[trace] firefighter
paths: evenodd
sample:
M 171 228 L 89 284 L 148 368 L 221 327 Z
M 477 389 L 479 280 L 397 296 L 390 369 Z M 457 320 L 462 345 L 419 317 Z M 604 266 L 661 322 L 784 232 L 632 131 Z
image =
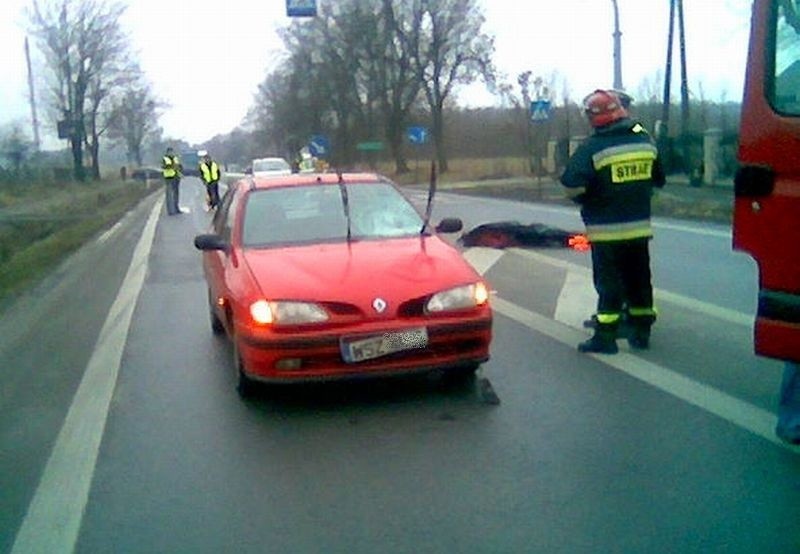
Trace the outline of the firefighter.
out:
M 179 206 L 179 185 L 183 170 L 179 157 L 174 152 L 173 147 L 168 147 L 162 159 L 162 172 L 165 183 L 166 207 L 168 215 L 176 215 L 181 213 Z
M 218 163 L 213 161 L 210 155 L 207 151 L 203 151 L 201 160 L 199 166 L 200 175 L 206 187 L 207 197 L 207 210 L 213 210 L 219 205 L 219 181 L 221 173 Z
M 614 354 L 619 351 L 616 341 L 617 327 L 623 314 L 623 305 L 627 305 L 627 317 L 631 327 L 627 340 L 632 348 L 645 349 L 649 347 L 650 331 L 656 317 L 652 290 L 648 243 L 652 236 L 650 219 L 652 187 L 662 187 L 666 181 L 656 146 L 642 125 L 632 120 L 618 95 L 614 91 L 596 90 L 583 100 L 583 109 L 594 132 L 575 152 L 568 162 L 561 179 L 569 198 L 581 206 L 581 214 L 592 250 L 593 280 L 598 296 L 597 321 L 592 338 L 578 345 L 578 351 Z

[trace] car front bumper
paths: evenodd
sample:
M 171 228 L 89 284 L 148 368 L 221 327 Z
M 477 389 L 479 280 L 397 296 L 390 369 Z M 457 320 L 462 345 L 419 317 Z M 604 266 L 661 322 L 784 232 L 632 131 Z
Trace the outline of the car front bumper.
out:
M 383 376 L 425 372 L 441 369 L 475 366 L 489 359 L 489 349 L 492 336 L 492 319 L 490 315 L 466 320 L 425 321 L 423 325 L 416 320 L 403 325 L 382 326 L 378 324 L 320 332 L 288 333 L 239 332 L 236 339 L 245 374 L 251 379 L 266 382 L 287 382 L 324 381 L 356 377 Z M 424 347 L 411 348 L 358 362 L 345 362 L 341 350 L 342 337 L 371 336 L 421 327 L 426 327 L 428 340 Z

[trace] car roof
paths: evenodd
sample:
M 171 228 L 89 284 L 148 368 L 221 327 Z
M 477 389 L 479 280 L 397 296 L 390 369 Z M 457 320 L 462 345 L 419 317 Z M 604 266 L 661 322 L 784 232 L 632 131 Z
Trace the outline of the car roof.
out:
M 287 161 L 283 158 L 281 157 L 267 157 L 263 158 L 257 158 L 252 160 L 253 162 L 272 161 Z
M 245 182 L 249 184 L 252 189 L 266 189 L 291 186 L 304 186 L 316 184 L 325 185 L 331 185 L 339 183 L 339 175 L 335 173 L 300 173 L 282 176 L 275 176 L 268 178 L 261 178 L 257 176 L 246 179 Z M 344 182 L 373 183 L 390 182 L 389 180 L 379 175 L 372 173 L 345 173 L 340 176 Z

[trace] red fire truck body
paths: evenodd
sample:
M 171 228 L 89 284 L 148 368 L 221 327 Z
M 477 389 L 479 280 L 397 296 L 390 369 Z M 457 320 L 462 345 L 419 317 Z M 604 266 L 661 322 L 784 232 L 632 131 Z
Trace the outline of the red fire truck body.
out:
M 738 155 L 740 167 L 736 177 L 733 240 L 734 248 L 746 251 L 757 261 L 759 269 L 759 292 L 758 311 L 755 326 L 755 349 L 757 354 L 785 360 L 800 361 L 800 0 L 754 0 L 752 26 L 743 101 Z

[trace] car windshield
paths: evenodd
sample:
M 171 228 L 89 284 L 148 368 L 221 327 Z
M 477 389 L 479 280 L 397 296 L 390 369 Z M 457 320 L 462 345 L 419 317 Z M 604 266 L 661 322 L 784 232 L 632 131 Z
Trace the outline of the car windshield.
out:
M 341 191 L 338 185 L 315 185 L 288 187 L 254 191 L 250 194 L 246 204 L 243 227 L 242 242 L 245 247 L 265 247 L 276 245 L 297 244 L 343 240 L 347 239 L 347 219 L 345 215 Z M 347 183 L 346 187 L 350 214 L 351 239 L 373 239 L 399 237 L 419 234 L 422 227 L 422 219 L 412 205 L 392 186 L 386 183 Z
M 253 172 L 264 172 L 268 171 L 272 172 L 277 171 L 290 171 L 290 166 L 285 160 L 279 159 L 266 159 L 262 160 L 255 160 L 253 163 Z

